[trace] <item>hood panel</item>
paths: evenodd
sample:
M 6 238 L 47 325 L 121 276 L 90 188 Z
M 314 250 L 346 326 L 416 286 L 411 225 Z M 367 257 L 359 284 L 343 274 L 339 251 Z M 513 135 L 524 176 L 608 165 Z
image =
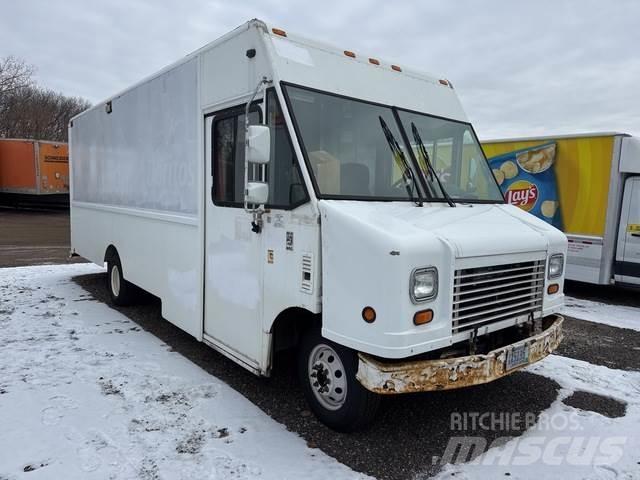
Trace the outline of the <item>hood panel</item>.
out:
M 417 207 L 408 202 L 366 202 L 344 201 L 322 201 L 331 209 L 340 210 L 342 214 L 353 217 L 355 221 L 365 223 L 388 236 L 406 240 L 416 240 L 420 237 L 434 237 L 449 246 L 455 257 L 471 257 L 547 250 L 550 243 L 556 236 L 561 243 L 563 234 L 551 226 L 514 206 L 501 204 L 484 204 L 460 205 L 454 208 L 441 204 Z

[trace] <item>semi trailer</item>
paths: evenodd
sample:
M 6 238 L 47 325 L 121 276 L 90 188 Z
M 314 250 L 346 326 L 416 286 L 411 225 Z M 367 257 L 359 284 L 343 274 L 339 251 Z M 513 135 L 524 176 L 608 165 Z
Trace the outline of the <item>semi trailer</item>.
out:
M 25 139 L 12 139 L 0 138 L 0 204 L 15 206 L 60 206 L 67 207 L 69 202 L 69 181 L 68 148 L 67 143 Z
M 545 357 L 557 347 L 562 337 L 563 282 L 567 239 L 556 227 L 506 203 L 450 81 L 375 57 L 312 41 L 254 19 L 159 72 L 70 120 L 72 252 L 107 267 L 107 286 L 114 304 L 131 303 L 139 287 L 161 298 L 162 317 L 259 376 L 270 376 L 279 350 L 297 347 L 299 376 L 306 399 L 319 419 L 336 430 L 348 431 L 362 428 L 373 419 L 382 395 L 469 387 L 498 379 Z M 449 173 L 435 172 L 432 160 L 447 147 L 450 151 Z
M 555 182 L 556 195 L 554 199 L 547 199 L 549 209 L 546 216 L 539 209 L 539 217 L 562 229 L 568 237 L 566 279 L 602 285 L 640 286 L 640 140 L 632 135 L 613 132 L 602 132 L 571 135 L 529 137 L 483 141 L 482 146 L 501 183 L 508 200 L 522 208 L 531 210 L 536 202 L 541 204 L 546 200 L 540 197 L 523 202 L 508 193 L 517 190 L 519 175 L 513 177 L 514 182 L 509 184 L 500 169 L 506 160 L 518 163 L 521 158 L 531 162 L 543 158 L 542 151 L 548 152 L 545 171 L 554 178 L 541 179 L 542 183 L 550 181 Z M 541 167 L 540 172 L 529 175 L 538 192 L 541 184 L 535 177 L 544 174 Z

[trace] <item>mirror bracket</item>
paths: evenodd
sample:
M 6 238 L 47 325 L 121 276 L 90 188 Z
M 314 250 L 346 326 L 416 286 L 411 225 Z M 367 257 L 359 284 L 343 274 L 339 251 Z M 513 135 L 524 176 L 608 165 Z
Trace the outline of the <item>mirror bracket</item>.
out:
M 245 150 L 244 173 L 244 208 L 246 212 L 253 214 L 252 229 L 255 233 L 260 233 L 262 229 L 262 215 L 264 211 L 264 206 L 268 200 L 268 188 L 265 165 L 269 162 L 271 141 L 269 128 L 266 124 L 266 111 L 265 115 L 265 124 L 253 126 L 250 125 L 249 116 L 251 105 L 262 89 L 265 93 L 268 85 L 272 84 L 272 80 L 268 80 L 266 76 L 262 76 L 245 108 Z M 259 165 L 260 179 L 249 183 L 249 163 Z M 252 208 L 248 208 L 251 203 Z

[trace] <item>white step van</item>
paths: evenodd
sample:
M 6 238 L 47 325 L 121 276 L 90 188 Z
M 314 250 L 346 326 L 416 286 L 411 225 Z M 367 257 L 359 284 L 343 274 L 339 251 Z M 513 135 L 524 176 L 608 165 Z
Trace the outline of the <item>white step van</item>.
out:
M 347 431 L 364 427 L 374 416 L 381 395 L 456 388 L 492 381 L 547 356 L 561 341 L 564 268 L 568 241 L 559 230 L 513 206 L 506 204 L 451 83 L 392 63 L 307 40 L 254 19 L 176 63 L 74 118 L 70 124 L 72 184 L 71 219 L 72 251 L 108 268 L 108 285 L 114 304 L 130 303 L 138 286 L 162 299 L 162 317 L 258 375 L 270 376 L 276 351 L 297 346 L 302 387 L 314 413 L 331 428 Z M 443 146 L 450 149 L 450 168 L 436 172 L 431 160 Z

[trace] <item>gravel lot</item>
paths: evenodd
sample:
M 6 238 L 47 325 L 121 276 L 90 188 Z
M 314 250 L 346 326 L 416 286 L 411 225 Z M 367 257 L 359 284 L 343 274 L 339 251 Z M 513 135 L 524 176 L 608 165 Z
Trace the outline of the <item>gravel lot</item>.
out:
M 440 467 L 431 460 L 442 454 L 452 433 L 450 419 L 453 412 L 515 412 L 539 414 L 556 400 L 559 386 L 555 381 L 532 373 L 519 372 L 491 384 L 457 391 L 407 395 L 385 399 L 378 422 L 369 431 L 348 435 L 338 434 L 319 424 L 308 410 L 295 376 L 295 358 L 291 352 L 282 352 L 276 359 L 276 366 L 272 379 L 259 379 L 161 318 L 159 300 L 149 295 L 141 305 L 117 309 L 180 353 L 239 392 L 276 420 L 303 437 L 311 447 L 318 448 L 354 469 L 382 479 L 412 478 L 417 472 L 436 473 Z M 69 245 L 68 214 L 61 212 L 28 212 L 0 211 L 0 223 L 3 227 L 0 239 L 0 267 L 47 263 L 65 263 Z M 557 354 L 620 370 L 640 370 L 640 332 L 567 318 L 565 325 L 565 339 Z M 607 303 L 636 306 L 640 304 L 634 292 L 572 284 L 567 284 L 567 292 L 577 298 L 586 298 Z M 104 274 L 77 276 L 75 281 L 98 300 L 108 302 Z M 582 408 L 606 413 L 616 410 L 617 406 L 604 403 L 601 397 L 586 394 L 571 399 Z M 489 442 L 500 435 L 519 436 L 523 431 L 482 431 L 473 433 L 485 435 Z
M 433 457 L 442 455 L 452 432 L 450 426 L 451 413 L 466 411 L 489 412 L 532 412 L 537 415 L 556 399 L 558 386 L 555 382 L 544 377 L 524 372 L 516 373 L 493 383 L 465 390 L 406 395 L 385 399 L 382 411 L 374 426 L 369 431 L 346 435 L 334 432 L 318 422 L 308 410 L 301 390 L 297 384 L 295 372 L 295 357 L 290 353 L 285 352 L 276 358 L 276 367 L 271 379 L 260 379 L 161 318 L 160 301 L 150 296 L 145 304 L 132 307 L 114 307 L 146 330 L 152 333 L 183 355 L 239 392 L 276 420 L 303 437 L 308 443 L 356 470 L 381 479 L 404 479 L 426 470 L 433 474 L 439 470 L 439 465 L 431 465 Z M 105 274 L 76 277 L 76 282 L 99 300 L 109 302 Z M 518 436 L 522 431 L 483 431 L 477 432 L 486 436 L 489 443 L 498 436 Z

